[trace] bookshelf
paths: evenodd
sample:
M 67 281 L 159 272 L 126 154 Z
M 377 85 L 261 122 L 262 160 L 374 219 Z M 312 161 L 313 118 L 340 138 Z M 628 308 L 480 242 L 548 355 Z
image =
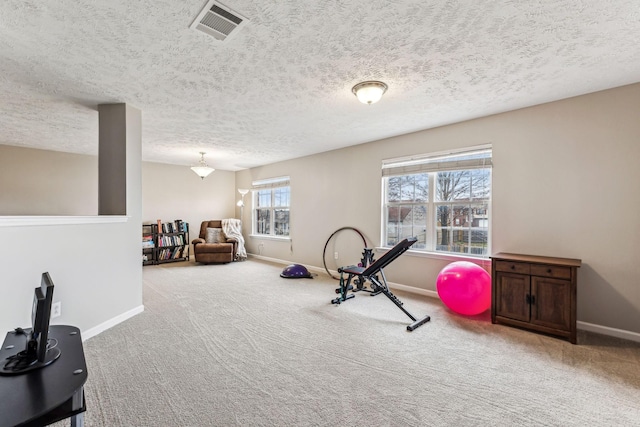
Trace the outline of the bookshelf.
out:
M 156 263 L 156 257 L 155 244 L 157 235 L 156 226 L 153 224 L 142 224 L 142 261 L 143 265 L 151 265 Z
M 142 224 L 142 259 L 143 265 L 155 265 L 168 262 L 188 261 L 190 256 L 189 251 L 189 236 L 188 223 L 178 220 L 171 222 L 163 222 L 159 219 L 157 224 Z

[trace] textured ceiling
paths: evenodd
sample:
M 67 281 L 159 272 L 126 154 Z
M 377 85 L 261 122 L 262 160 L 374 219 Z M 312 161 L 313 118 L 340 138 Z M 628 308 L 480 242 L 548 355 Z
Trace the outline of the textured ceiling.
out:
M 0 5 L 0 144 L 97 155 L 98 104 L 124 102 L 143 110 L 143 160 L 184 165 L 197 163 L 199 151 L 205 151 L 208 164 L 220 170 L 237 170 L 334 149 L 640 81 L 640 2 L 636 0 L 469 0 L 453 1 L 397 0 L 223 0 L 224 4 L 250 20 L 236 35 L 223 43 L 189 27 L 204 5 L 205 0 L 36 0 L 1 0 Z M 370 106 L 360 104 L 350 91 L 353 84 L 370 79 L 385 81 L 390 87 L 380 103 Z

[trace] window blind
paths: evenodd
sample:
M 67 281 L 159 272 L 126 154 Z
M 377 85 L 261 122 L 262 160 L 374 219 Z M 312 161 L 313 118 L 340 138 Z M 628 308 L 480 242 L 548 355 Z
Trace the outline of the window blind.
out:
M 252 190 L 259 190 L 276 188 L 290 186 L 290 179 L 287 175 L 286 177 L 280 177 L 261 180 L 252 182 Z
M 383 160 L 382 167 L 382 177 L 407 175 L 440 171 L 463 170 L 487 168 L 492 167 L 492 150 L 491 145 L 484 145 L 467 149 L 429 155 L 423 156 L 416 156 Z

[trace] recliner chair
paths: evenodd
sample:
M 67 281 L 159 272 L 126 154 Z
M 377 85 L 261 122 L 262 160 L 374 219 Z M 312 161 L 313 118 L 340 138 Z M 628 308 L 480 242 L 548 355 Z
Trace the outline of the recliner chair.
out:
M 208 221 L 203 221 L 200 228 L 199 238 L 192 240 L 195 261 L 201 263 L 228 263 L 233 261 L 236 252 L 237 240 L 233 239 L 227 239 L 223 237 L 224 242 L 206 242 L 207 232 L 207 228 L 222 229 L 222 220 L 210 220 Z M 221 233 L 222 237 L 225 235 Z

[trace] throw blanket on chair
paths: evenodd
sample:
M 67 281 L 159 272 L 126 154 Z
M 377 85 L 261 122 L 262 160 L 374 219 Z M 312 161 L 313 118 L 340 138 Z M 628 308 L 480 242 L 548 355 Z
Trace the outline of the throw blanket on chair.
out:
M 247 259 L 247 255 L 244 243 L 244 239 L 241 232 L 241 220 L 237 219 L 222 219 L 222 225 L 223 231 L 226 237 L 235 239 L 237 242 L 237 247 L 235 256 L 235 260 L 239 261 Z

